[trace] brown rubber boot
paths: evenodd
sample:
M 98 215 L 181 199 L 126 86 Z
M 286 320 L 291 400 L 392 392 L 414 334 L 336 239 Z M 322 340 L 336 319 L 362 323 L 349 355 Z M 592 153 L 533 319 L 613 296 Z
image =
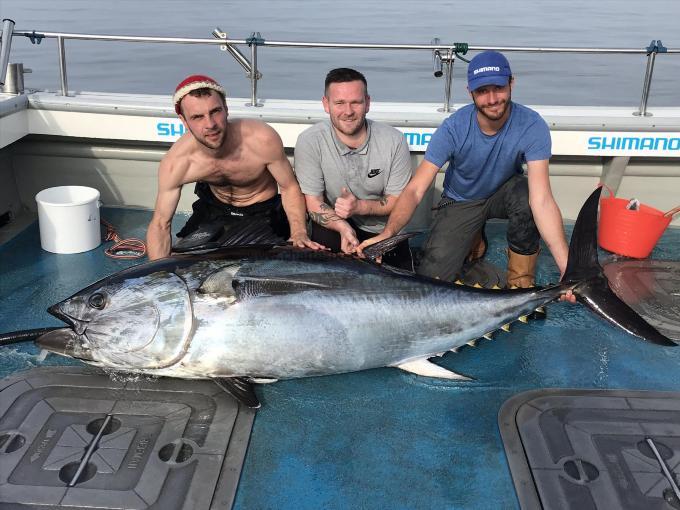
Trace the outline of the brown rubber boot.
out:
M 480 231 L 478 231 L 474 238 L 472 242 L 470 251 L 466 259 L 467 262 L 472 262 L 479 259 L 483 258 L 486 253 L 488 245 L 485 233 L 484 226 Z
M 533 287 L 535 283 L 535 272 L 536 264 L 539 252 L 529 255 L 522 255 L 508 249 L 507 288 L 526 288 Z

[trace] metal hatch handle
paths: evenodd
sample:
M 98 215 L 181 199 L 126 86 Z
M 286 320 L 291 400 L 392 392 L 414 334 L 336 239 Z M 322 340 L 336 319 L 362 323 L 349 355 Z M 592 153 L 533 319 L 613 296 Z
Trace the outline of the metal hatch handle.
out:
M 646 436 L 645 440 L 650 447 L 656 458 L 661 468 L 664 475 L 668 481 L 676 497 L 680 501 L 680 489 L 675 481 L 675 480 L 666 463 L 660 454 L 652 438 Z

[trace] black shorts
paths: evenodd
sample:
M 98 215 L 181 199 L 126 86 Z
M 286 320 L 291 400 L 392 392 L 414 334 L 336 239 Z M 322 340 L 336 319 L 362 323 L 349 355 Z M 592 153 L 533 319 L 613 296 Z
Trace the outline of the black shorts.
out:
M 207 183 L 203 182 L 196 182 L 195 193 L 199 199 L 192 204 L 193 213 L 183 228 L 177 233 L 177 237 L 185 237 L 199 229 L 203 225 L 219 223 L 223 224 L 225 231 L 234 225 L 251 220 L 265 220 L 271 227 L 273 233 L 285 241 L 290 237 L 290 228 L 281 201 L 280 194 L 265 201 L 243 207 L 238 207 L 221 202 L 215 197 Z

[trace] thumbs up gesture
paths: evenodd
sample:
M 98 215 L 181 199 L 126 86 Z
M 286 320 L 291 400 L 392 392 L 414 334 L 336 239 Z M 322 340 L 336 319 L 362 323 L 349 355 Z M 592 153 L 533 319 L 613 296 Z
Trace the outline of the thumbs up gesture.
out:
M 346 219 L 357 213 L 357 209 L 359 200 L 344 186 L 341 191 L 341 196 L 336 199 L 334 207 L 336 215 L 341 218 Z

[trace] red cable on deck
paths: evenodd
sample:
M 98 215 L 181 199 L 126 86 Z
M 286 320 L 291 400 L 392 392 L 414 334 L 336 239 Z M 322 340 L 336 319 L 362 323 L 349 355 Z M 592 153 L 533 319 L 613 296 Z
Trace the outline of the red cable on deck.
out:
M 112 241 L 115 243 L 105 250 L 105 254 L 111 258 L 120 259 L 135 259 L 145 257 L 147 250 L 145 242 L 140 239 L 136 238 L 121 239 L 113 225 L 102 219 L 101 223 L 106 227 L 107 231 L 105 237 L 105 241 Z

